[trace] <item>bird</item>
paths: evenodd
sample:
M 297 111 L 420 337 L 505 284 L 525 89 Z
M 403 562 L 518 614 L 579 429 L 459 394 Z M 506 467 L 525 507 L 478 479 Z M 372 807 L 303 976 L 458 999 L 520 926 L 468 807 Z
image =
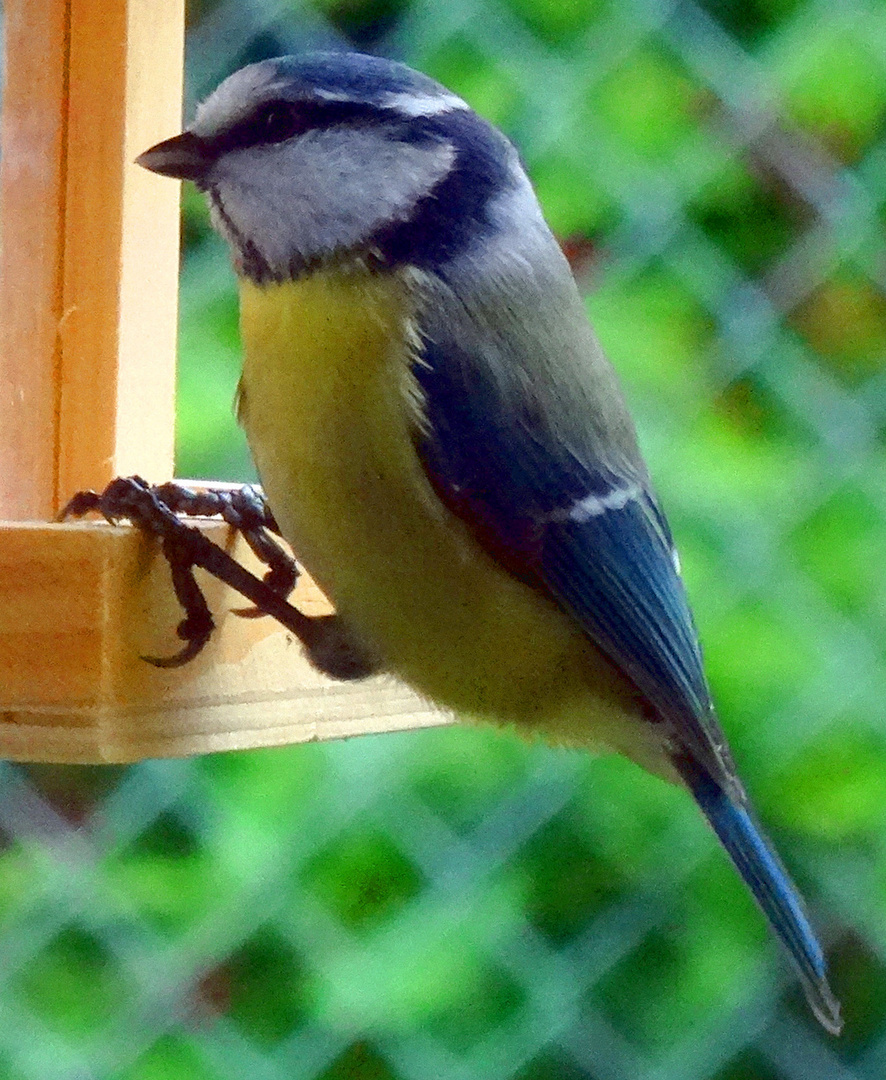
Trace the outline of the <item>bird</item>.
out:
M 754 815 L 713 705 L 671 531 L 650 480 L 616 373 L 595 336 L 570 267 L 548 225 L 514 144 L 453 91 L 401 62 L 350 52 L 312 52 L 260 61 L 232 73 L 198 108 L 186 130 L 146 150 L 136 162 L 155 173 L 192 182 L 207 198 L 213 224 L 227 243 L 238 282 L 243 363 L 235 406 L 265 492 L 283 535 L 336 608 L 308 652 L 316 666 L 333 674 L 392 673 L 440 708 L 564 746 L 620 752 L 646 769 L 688 789 L 787 951 L 815 1017 L 833 1035 L 841 1031 L 840 1005 L 829 987 L 825 957 L 798 892 Z

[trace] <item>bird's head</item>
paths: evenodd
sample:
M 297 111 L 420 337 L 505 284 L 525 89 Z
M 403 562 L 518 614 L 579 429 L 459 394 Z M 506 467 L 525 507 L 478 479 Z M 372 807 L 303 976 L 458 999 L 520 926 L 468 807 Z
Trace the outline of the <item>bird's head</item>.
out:
M 288 280 L 330 262 L 363 259 L 382 266 L 408 264 L 430 267 L 481 239 L 488 224 L 488 207 L 498 194 L 520 183 L 523 176 L 515 150 L 502 134 L 475 114 L 460 98 L 435 81 L 399 63 L 354 53 L 315 53 L 260 62 L 233 73 L 198 109 L 186 131 L 149 149 L 137 159 L 139 164 L 162 175 L 191 180 L 208 196 L 215 226 L 229 243 L 238 272 L 261 284 Z

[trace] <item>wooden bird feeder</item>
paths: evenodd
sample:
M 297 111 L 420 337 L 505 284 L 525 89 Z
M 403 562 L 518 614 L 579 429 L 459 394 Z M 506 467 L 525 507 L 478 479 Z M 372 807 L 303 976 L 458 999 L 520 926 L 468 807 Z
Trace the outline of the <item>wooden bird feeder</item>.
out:
M 139 657 L 174 653 L 180 645 L 173 632 L 181 616 L 159 546 L 132 528 L 91 521 L 52 523 L 60 508 L 77 489 L 102 489 L 113 476 L 137 473 L 156 483 L 172 477 L 179 220 L 178 187 L 131 164 L 137 153 L 180 129 L 185 5 L 180 0 L 10 0 L 5 5 L 5 72 L 0 169 L 0 675 L 0 757 L 29 761 L 95 763 L 210 752 L 434 725 L 448 721 L 390 678 L 339 685 L 312 671 L 292 637 L 269 619 L 245 620 L 230 614 L 244 602 L 219 583 L 200 578 L 220 629 L 197 660 L 178 670 L 159 670 Z M 317 612 L 326 602 L 308 582 L 295 594 L 298 605 Z M 248 561 L 223 524 L 206 523 L 208 535 Z

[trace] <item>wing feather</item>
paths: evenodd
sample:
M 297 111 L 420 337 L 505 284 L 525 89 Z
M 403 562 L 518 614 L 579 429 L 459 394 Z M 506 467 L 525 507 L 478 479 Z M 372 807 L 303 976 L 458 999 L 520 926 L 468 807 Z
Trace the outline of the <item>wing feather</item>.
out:
M 471 528 L 480 543 L 518 578 L 545 592 L 575 618 L 591 638 L 634 683 L 652 707 L 650 719 L 668 722 L 678 745 L 686 748 L 732 791 L 740 791 L 721 729 L 713 711 L 694 626 L 679 573 L 670 532 L 650 486 L 639 453 L 601 456 L 594 446 L 558 440 L 526 382 L 527 394 L 515 410 L 513 393 L 506 406 L 502 389 L 476 361 L 438 328 L 414 371 L 425 397 L 426 425 L 417 439 L 419 456 L 440 499 Z

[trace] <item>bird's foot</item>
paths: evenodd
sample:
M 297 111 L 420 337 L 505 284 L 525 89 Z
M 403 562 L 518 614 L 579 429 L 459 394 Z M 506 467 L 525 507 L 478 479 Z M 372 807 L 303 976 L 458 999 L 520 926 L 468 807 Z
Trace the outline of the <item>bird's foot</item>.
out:
M 185 614 L 175 633 L 186 643 L 178 653 L 168 657 L 143 657 L 148 663 L 168 669 L 188 663 L 202 651 L 215 629 L 215 622 L 193 572 L 197 565 L 247 598 L 254 606 L 236 613 L 251 617 L 269 614 L 295 635 L 302 643 L 310 661 L 322 672 L 343 681 L 362 678 L 374 673 L 378 665 L 356 646 L 336 615 L 310 617 L 286 602 L 300 573 L 296 563 L 270 534 L 279 534 L 278 526 L 261 492 L 253 486 L 195 489 L 173 482 L 153 486 L 135 476 L 115 479 L 100 493 L 86 490 L 75 495 L 61 513 L 60 520 L 97 511 L 113 524 L 125 518 L 160 541 L 171 572 L 174 590 Z M 256 577 L 196 528 L 183 521 L 180 515 L 201 517 L 218 516 L 242 534 L 257 558 L 269 568 L 263 579 Z

